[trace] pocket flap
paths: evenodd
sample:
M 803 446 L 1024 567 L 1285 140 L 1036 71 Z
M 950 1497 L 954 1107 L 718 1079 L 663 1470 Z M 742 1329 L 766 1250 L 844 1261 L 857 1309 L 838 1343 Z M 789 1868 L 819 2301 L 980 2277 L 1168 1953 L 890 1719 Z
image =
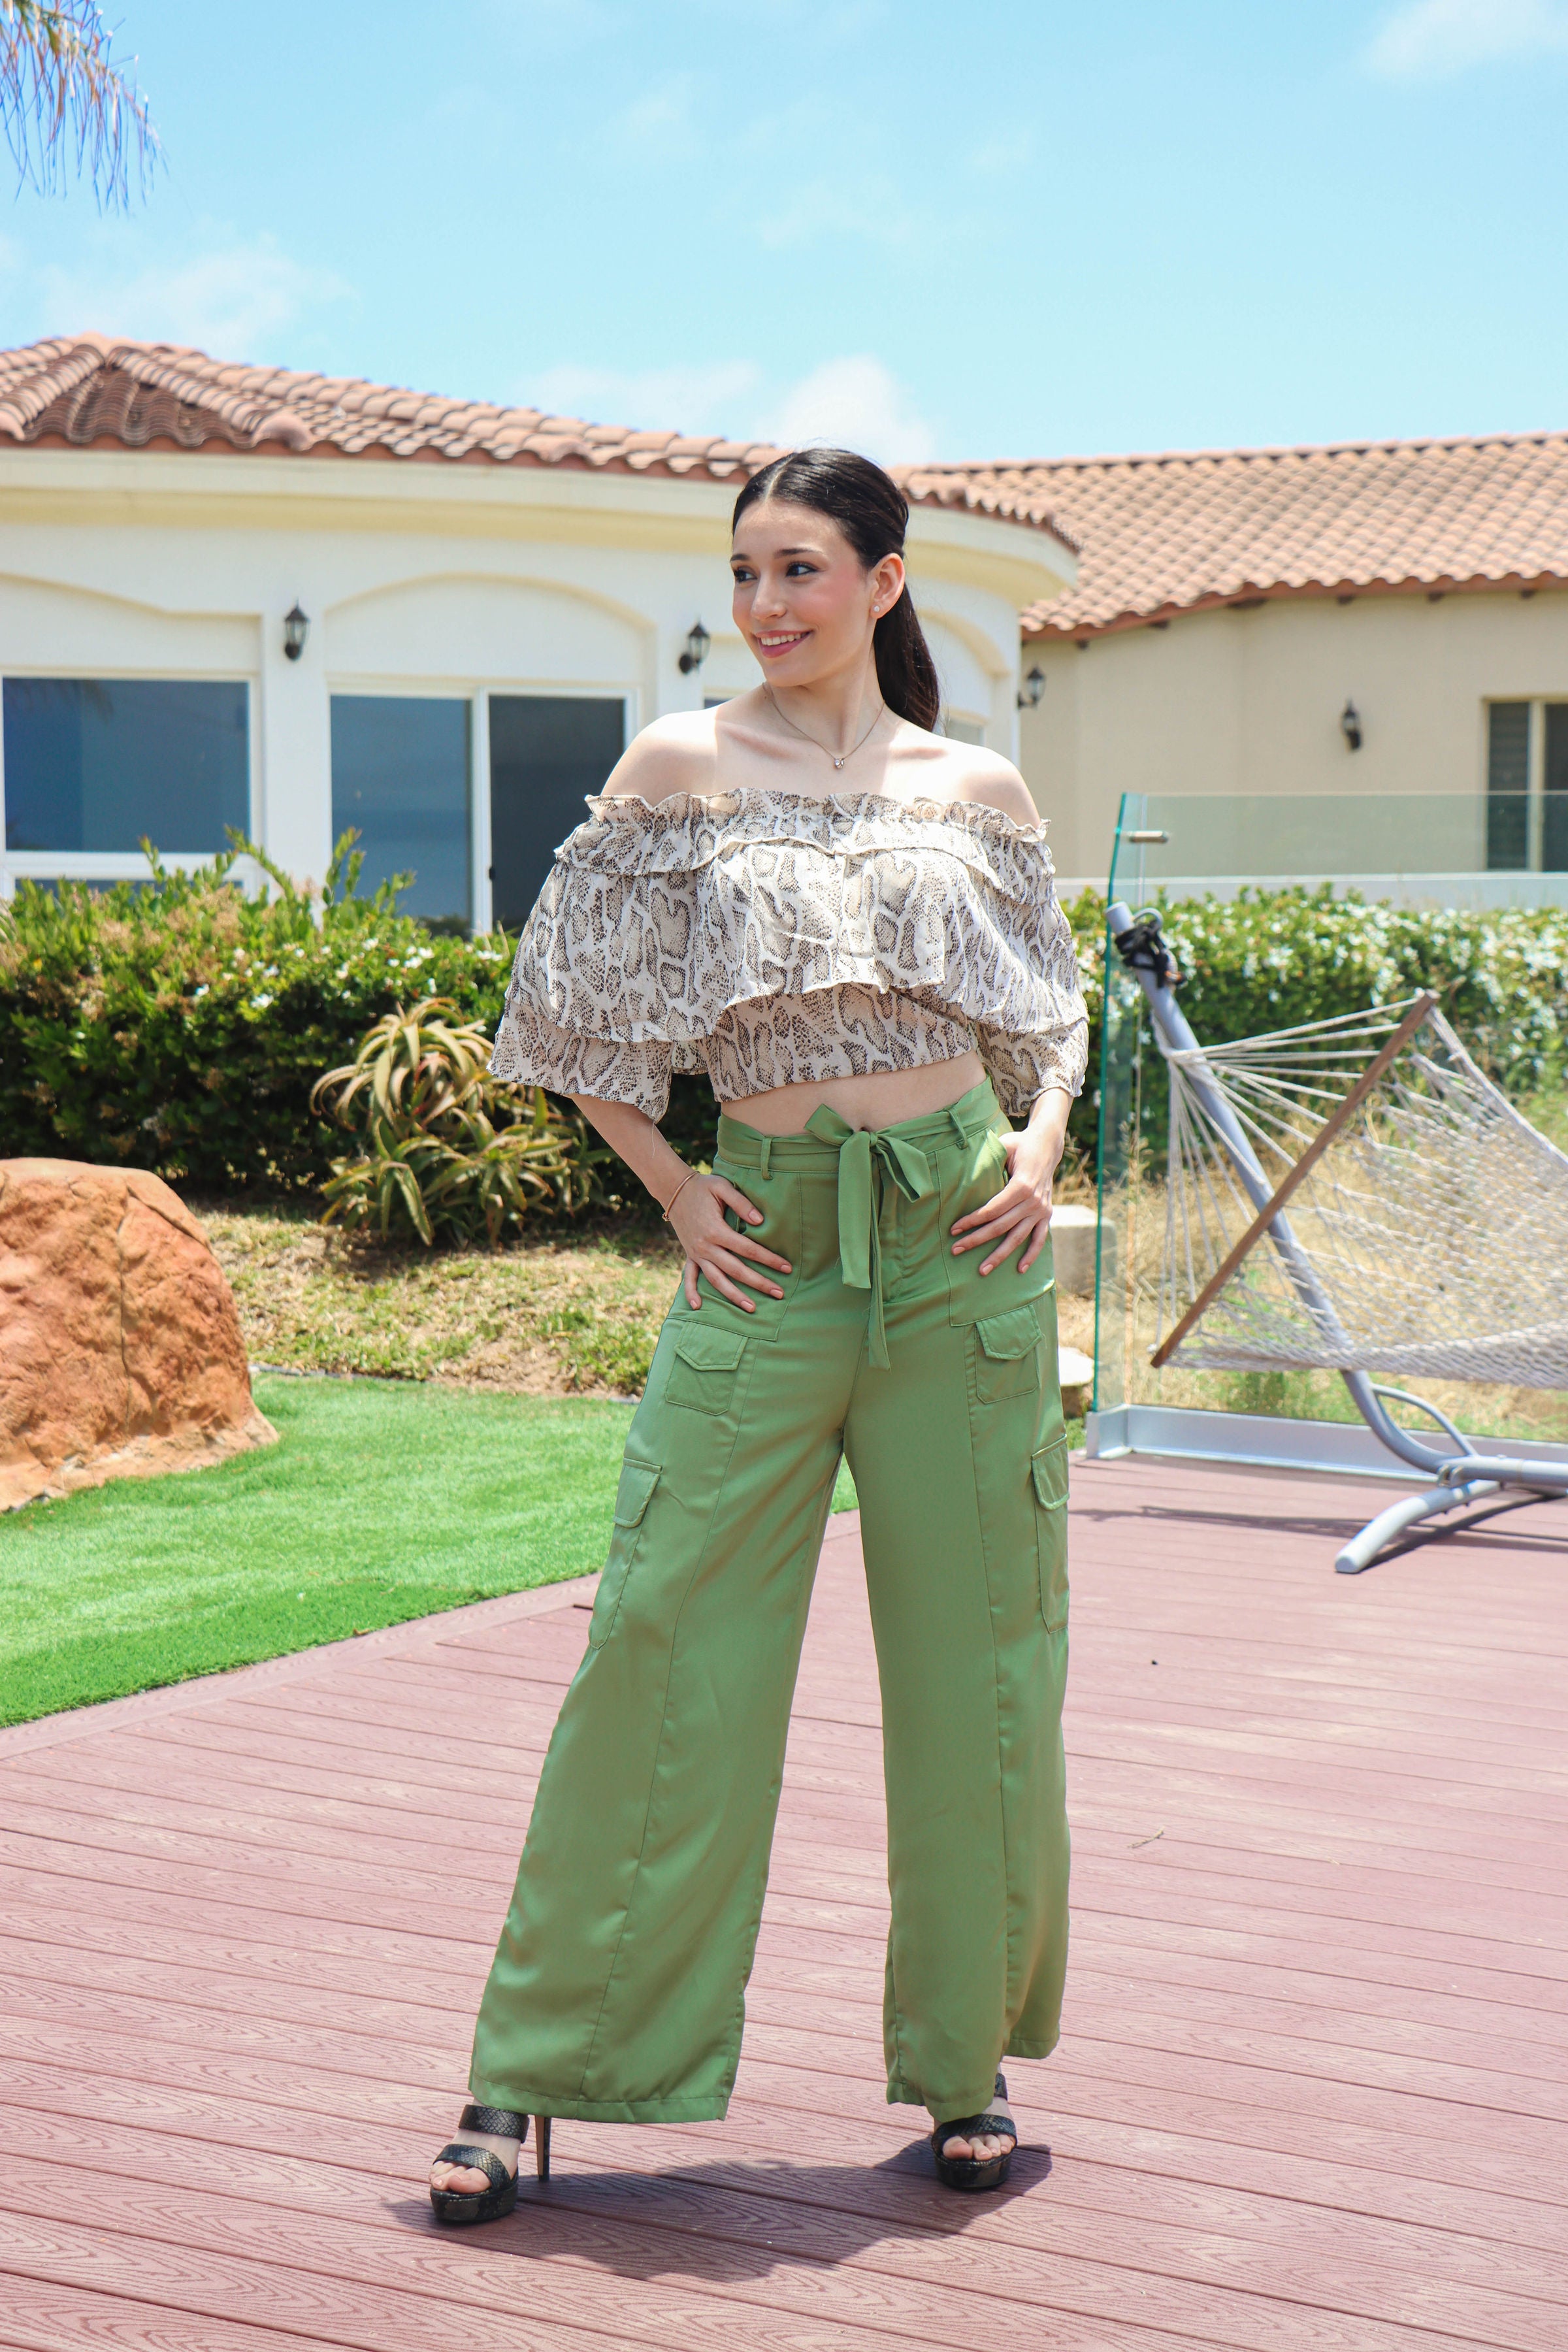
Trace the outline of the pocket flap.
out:
M 1068 1491 L 1068 1443 L 1066 1433 L 1032 1456 L 1031 1469 L 1037 1500 L 1042 1508 L 1053 1508 L 1067 1503 Z
M 633 1527 L 638 1524 L 657 1486 L 661 1472 L 661 1465 L 636 1461 L 628 1458 L 623 1460 L 614 1513 L 615 1523 L 621 1527 Z
M 1026 1356 L 1040 1346 L 1041 1335 L 1038 1316 L 1032 1307 L 1026 1307 L 976 1321 L 975 1328 L 980 1344 L 986 1356 L 998 1360 L 1015 1360 Z
M 682 1332 L 676 1344 L 675 1353 L 682 1362 L 700 1371 L 732 1371 L 740 1363 L 746 1343 L 746 1335 L 718 1329 L 698 1328 L 694 1325 Z
M 1025 1274 L 1018 1274 L 1015 1260 L 1006 1261 L 988 1276 L 979 1277 L 974 1263 L 983 1254 L 977 1251 L 949 1261 L 950 1321 L 955 1325 L 1004 1320 L 1005 1317 L 992 1311 L 998 1296 L 1011 1297 L 1016 1306 L 1043 1297 L 1056 1288 L 1051 1256 L 1048 1247 Z

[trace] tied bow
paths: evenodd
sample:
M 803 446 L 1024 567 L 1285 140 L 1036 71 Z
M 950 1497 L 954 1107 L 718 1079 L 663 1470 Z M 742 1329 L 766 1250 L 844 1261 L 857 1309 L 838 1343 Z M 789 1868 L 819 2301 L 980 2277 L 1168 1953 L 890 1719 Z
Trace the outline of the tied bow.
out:
M 838 1148 L 837 1215 L 841 1275 L 846 1286 L 869 1290 L 871 1297 L 868 1333 L 869 1363 L 877 1369 L 889 1369 L 885 1325 L 879 1230 L 881 1205 L 889 1181 L 911 1202 L 931 1194 L 933 1181 L 926 1154 L 891 1132 L 852 1128 L 827 1106 L 819 1106 L 806 1123 L 806 1131 Z

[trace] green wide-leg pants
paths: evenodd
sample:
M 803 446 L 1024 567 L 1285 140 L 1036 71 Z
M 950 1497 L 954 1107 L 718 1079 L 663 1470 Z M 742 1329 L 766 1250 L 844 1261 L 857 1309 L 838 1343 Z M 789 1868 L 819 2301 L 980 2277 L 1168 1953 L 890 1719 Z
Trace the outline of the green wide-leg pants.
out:
M 1068 1845 L 1060 1719 L 1067 1656 L 1066 1467 L 1049 1247 L 1023 1276 L 1013 1258 L 982 1278 L 979 1250 L 952 1256 L 948 1229 L 1005 1181 L 1004 1119 L 987 1084 L 940 1115 L 868 1132 L 819 1108 L 803 1136 L 770 1139 L 725 1117 L 715 1167 L 766 1213 L 753 1233 L 794 1268 L 751 1317 L 703 1286 L 697 1313 L 677 1294 L 629 1433 L 587 1651 L 565 1699 L 544 1761 L 515 1891 L 477 2021 L 470 2088 L 480 2103 L 531 2113 L 625 2122 L 722 2117 L 734 2083 L 808 1600 L 842 1451 L 855 1476 L 881 1687 L 891 1910 L 884 2002 L 888 2099 L 926 2105 L 938 2122 L 984 2109 L 1001 2054 L 1045 2056 L 1057 2042 L 1067 1946 Z

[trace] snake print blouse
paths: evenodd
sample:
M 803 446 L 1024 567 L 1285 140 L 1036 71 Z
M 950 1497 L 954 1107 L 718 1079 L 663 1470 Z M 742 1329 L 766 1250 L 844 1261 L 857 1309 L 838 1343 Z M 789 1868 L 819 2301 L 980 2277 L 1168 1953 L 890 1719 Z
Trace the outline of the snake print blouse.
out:
M 1087 1021 L 1071 932 L 1056 899 L 1045 832 L 979 803 L 907 803 L 872 793 L 822 799 L 785 793 L 751 792 L 701 797 L 589 799 L 587 819 L 566 840 L 522 932 L 490 1065 L 498 1077 L 637 1106 L 657 1120 L 666 1112 L 671 1072 L 707 1072 L 721 1102 L 796 1082 L 907 1068 L 979 1050 L 1005 1110 L 1019 1115 L 1047 1088 L 1079 1093 L 1086 1068 Z

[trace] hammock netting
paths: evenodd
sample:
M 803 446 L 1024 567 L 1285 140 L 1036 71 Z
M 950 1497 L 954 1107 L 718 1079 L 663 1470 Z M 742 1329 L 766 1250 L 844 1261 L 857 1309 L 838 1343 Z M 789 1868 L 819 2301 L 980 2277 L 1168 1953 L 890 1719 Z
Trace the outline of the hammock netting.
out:
M 1357 1370 L 1392 1381 L 1412 1376 L 1568 1389 L 1568 1158 L 1529 1124 L 1475 1065 L 1448 1024 L 1433 1009 L 1301 1181 L 1282 1211 L 1283 1224 L 1262 1234 L 1168 1360 L 1192 1368 Z M 1240 1124 L 1271 1195 L 1355 1087 L 1416 1000 L 1193 1053 L 1169 1053 L 1171 1114 L 1166 1229 L 1161 1289 L 1162 1329 L 1172 1329 L 1251 1224 L 1261 1204 L 1244 1186 L 1202 1085 L 1205 1073 Z

